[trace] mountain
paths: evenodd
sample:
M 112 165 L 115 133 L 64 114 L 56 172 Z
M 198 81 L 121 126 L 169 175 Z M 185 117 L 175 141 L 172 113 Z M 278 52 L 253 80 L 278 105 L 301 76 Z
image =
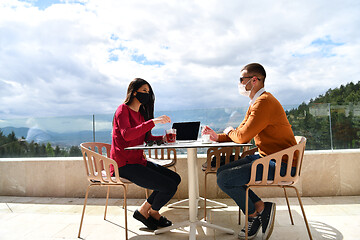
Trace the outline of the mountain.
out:
M 12 127 L 5 127 L 0 129 L 5 136 L 14 131 L 16 137 L 20 138 L 24 137 L 28 143 L 29 142 L 33 141 L 37 143 L 45 143 L 50 142 L 54 146 L 64 147 L 77 146 L 82 142 L 93 141 L 93 132 L 91 131 L 68 132 L 64 133 L 58 133 L 44 130 L 37 128 L 28 128 L 22 127 L 18 128 Z M 97 131 L 95 135 L 95 139 L 100 142 L 111 143 L 111 136 L 110 131 Z
M 304 103 L 291 109 L 286 108 L 290 106 L 284 106 L 289 120 L 295 134 L 296 135 L 306 136 L 308 140 L 307 145 L 307 150 L 328 149 L 331 143 L 331 148 L 337 149 L 360 148 L 360 142 L 359 137 L 360 133 L 360 81 L 357 83 L 349 83 L 344 86 L 342 85 L 338 88 L 330 89 L 324 94 L 310 100 L 308 104 Z M 247 107 L 243 108 L 221 108 L 171 111 L 159 111 L 155 112 L 155 116 L 168 115 L 173 122 L 200 121 L 202 125 L 208 125 L 217 132 L 221 132 L 225 127 L 230 126 L 237 127 L 239 123 L 243 120 Z M 91 130 L 83 131 L 74 131 L 62 132 L 67 129 L 61 129 L 61 132 L 50 131 L 45 129 L 37 128 L 17 127 L 7 126 L 0 129 L 5 136 L 13 132 L 17 138 L 24 137 L 28 142 L 33 141 L 39 143 L 45 143 L 49 142 L 54 146 L 65 147 L 78 146 L 81 142 L 94 141 L 93 133 Z M 112 114 L 100 115 L 96 118 L 95 125 L 101 126 L 106 129 L 100 131 L 96 129 L 95 136 L 95 141 L 100 142 L 111 143 L 111 124 Z M 152 131 L 152 135 L 163 135 L 166 129 L 171 128 L 171 124 L 158 124 Z M 71 117 L 71 129 L 81 129 L 84 121 L 78 121 L 77 117 Z M 46 122 L 42 119 L 43 126 L 55 126 L 53 117 Z
M 6 136 L 12 132 L 14 132 L 16 137 L 18 138 L 22 138 L 23 136 L 25 139 L 29 130 L 29 128 L 23 127 L 18 128 L 12 127 L 3 127 L 5 128 L 0 128 L 0 130 L 4 133 L 2 134 Z
M 157 111 L 154 116 L 169 115 L 173 122 L 200 121 L 202 125 L 209 125 L 216 131 L 224 130 L 224 126 L 232 126 L 236 127 L 242 121 L 247 109 L 243 108 L 218 108 L 214 109 L 183 110 L 175 111 Z M 78 146 L 81 142 L 94 141 L 93 133 L 91 130 L 87 131 L 56 132 L 35 127 L 31 128 L 21 127 L 18 128 L 10 126 L 6 127 L 0 128 L 4 135 L 8 135 L 13 131 L 18 139 L 19 138 L 23 137 L 29 142 L 33 141 L 39 143 L 45 143 L 50 142 L 54 146 L 58 145 L 60 147 Z M 111 143 L 111 124 L 109 129 L 98 131 L 95 132 L 95 141 L 107 143 Z M 166 129 L 171 128 L 171 124 L 158 124 L 152 131 L 152 135 L 164 135 Z M 112 113 L 111 116 L 101 116 L 106 119 L 112 119 Z M 74 117 L 73 122 L 76 123 L 76 117 Z M 101 117 L 98 121 L 102 121 Z

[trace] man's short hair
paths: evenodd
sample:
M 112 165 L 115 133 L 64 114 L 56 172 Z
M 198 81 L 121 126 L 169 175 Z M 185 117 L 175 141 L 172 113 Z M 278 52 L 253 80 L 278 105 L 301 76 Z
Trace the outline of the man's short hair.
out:
M 242 71 L 246 70 L 249 74 L 258 74 L 262 76 L 263 76 L 263 80 L 265 80 L 266 76 L 266 72 L 264 68 L 261 64 L 257 63 L 251 63 L 247 65 L 240 71 Z

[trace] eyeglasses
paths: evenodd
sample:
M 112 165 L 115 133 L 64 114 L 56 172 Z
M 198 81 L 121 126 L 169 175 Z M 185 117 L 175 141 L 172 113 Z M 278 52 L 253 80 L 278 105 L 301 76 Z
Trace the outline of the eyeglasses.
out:
M 253 76 L 249 77 L 240 77 L 240 83 L 241 83 L 247 78 L 252 78 Z

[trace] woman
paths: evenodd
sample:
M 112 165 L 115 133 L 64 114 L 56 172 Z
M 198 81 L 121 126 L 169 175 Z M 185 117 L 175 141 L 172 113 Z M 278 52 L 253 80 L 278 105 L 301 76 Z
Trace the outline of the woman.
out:
M 154 106 L 155 96 L 149 83 L 141 78 L 135 78 L 129 85 L 125 102 L 119 106 L 115 113 L 113 121 L 112 143 L 110 157 L 116 161 L 119 167 L 119 175 L 144 188 L 154 190 L 147 200 L 135 211 L 133 217 L 140 221 L 150 229 L 154 230 L 160 227 L 172 226 L 172 222 L 160 215 L 159 211 L 174 195 L 181 180 L 180 176 L 175 172 L 146 160 L 142 150 L 124 150 L 125 148 L 142 144 L 146 141 L 150 140 L 154 141 L 163 139 L 163 136 L 152 136 L 151 129 L 157 124 L 162 124 L 171 122 L 169 117 L 164 115 L 154 119 Z

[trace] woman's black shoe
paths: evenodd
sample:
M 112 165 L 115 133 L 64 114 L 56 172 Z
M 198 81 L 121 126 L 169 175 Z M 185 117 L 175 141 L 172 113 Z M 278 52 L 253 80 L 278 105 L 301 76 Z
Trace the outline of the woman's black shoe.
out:
M 167 227 L 172 225 L 172 222 L 165 217 L 163 216 L 161 216 L 159 220 L 157 220 L 151 216 L 150 215 L 149 219 L 151 218 L 152 221 L 156 226 L 161 227 Z
M 147 220 L 138 210 L 136 210 L 133 215 L 134 218 L 139 221 L 143 223 L 145 226 L 151 230 L 156 230 L 157 228 L 157 226 L 152 220 L 150 216 Z

